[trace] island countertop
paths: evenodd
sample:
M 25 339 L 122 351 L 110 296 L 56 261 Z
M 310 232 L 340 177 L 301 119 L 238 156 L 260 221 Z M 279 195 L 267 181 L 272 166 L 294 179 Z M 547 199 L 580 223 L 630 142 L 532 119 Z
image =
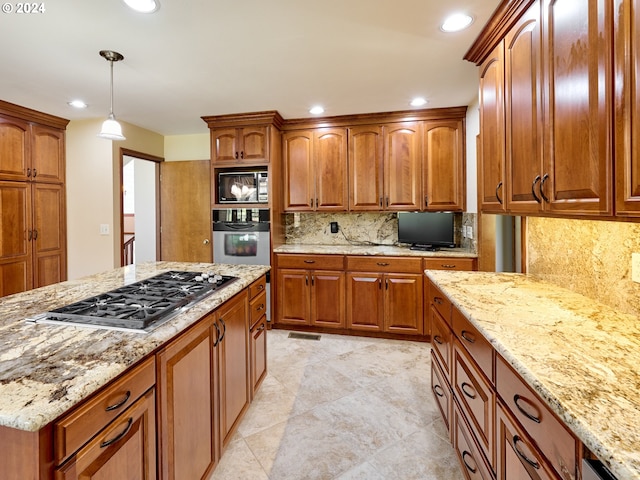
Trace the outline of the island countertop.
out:
M 496 350 L 544 400 L 578 438 L 609 467 L 619 480 L 640 479 L 640 334 L 640 323 L 636 316 L 625 314 L 574 292 L 527 275 L 502 273 L 458 272 L 427 270 L 427 275 L 492 344 Z
M 9 296 L 0 299 L 0 342 L 2 349 L 0 356 L 0 425 L 27 431 L 39 430 L 143 358 L 258 279 L 269 270 L 269 266 L 170 262 L 151 262 L 126 267 Z M 238 279 L 200 301 L 187 310 L 149 333 L 116 331 L 78 326 L 34 324 L 24 320 L 40 313 L 153 276 L 168 270 L 211 272 L 239 277 Z
M 412 250 L 408 247 L 404 247 L 391 245 L 326 245 L 304 244 L 286 244 L 274 248 L 274 253 L 309 254 L 357 255 L 395 256 L 428 257 L 452 257 L 477 258 L 477 254 L 467 249 L 461 248 L 445 248 L 435 251 L 430 251 Z

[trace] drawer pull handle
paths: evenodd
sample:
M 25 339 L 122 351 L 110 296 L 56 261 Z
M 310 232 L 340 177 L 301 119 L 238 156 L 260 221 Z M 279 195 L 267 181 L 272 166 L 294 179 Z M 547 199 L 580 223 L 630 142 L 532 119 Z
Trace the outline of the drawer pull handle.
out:
M 258 290 L 262 290 L 266 287 L 265 286 L 264 284 L 260 284 L 259 286 L 258 284 Z
M 225 336 L 226 332 L 226 324 L 223 319 L 224 318 L 220 318 L 219 320 L 222 325 L 222 332 L 220 337 L 218 343 L 222 342 Z
M 465 330 L 464 329 L 461 333 L 462 338 L 468 342 L 471 343 L 475 343 L 475 338 L 472 333 Z
M 264 304 L 260 304 L 257 308 L 256 310 L 259 311 L 263 310 L 265 308 Z
M 527 402 L 527 399 L 515 393 L 514 398 L 514 403 L 520 412 L 528 418 L 536 423 L 541 423 L 541 419 L 540 418 L 533 415 L 528 412 L 520 406 L 519 402 L 521 399 L 525 402 Z
M 219 344 L 220 340 L 220 329 L 216 321 L 215 323 L 214 321 L 213 326 L 215 327 L 216 331 L 216 337 L 215 341 L 213 345 L 215 347 Z
M 385 262 L 377 262 L 377 265 L 380 266 L 389 266 L 389 263 Z
M 100 444 L 100 448 L 105 448 L 109 446 L 123 438 L 129 431 L 131 428 L 133 422 L 133 418 L 131 416 L 128 420 L 128 421 L 127 425 L 123 432 L 122 432 L 118 435 L 112 439 L 108 440 L 105 441 Z
M 435 335 L 433 338 L 435 342 L 439 344 L 439 345 L 443 345 L 444 343 L 439 335 Z
M 477 464 L 475 468 L 471 466 L 467 463 L 467 457 L 471 459 L 475 465 L 475 461 L 471 453 L 465 450 L 462 454 L 462 459 L 465 466 L 472 474 L 475 474 L 477 470 Z
M 476 392 L 474 388 L 469 384 L 465 382 L 463 382 L 460 387 L 464 394 L 468 397 L 472 399 L 476 399 Z M 470 393 L 468 389 L 470 389 L 471 393 Z
M 540 467 L 539 463 L 536 462 L 528 458 L 518 447 L 518 443 L 523 441 L 522 440 L 518 435 L 514 435 L 512 442 L 513 447 L 516 453 L 521 459 L 525 461 L 535 469 L 539 469 Z
M 454 264 L 441 264 L 441 267 L 449 269 L 453 269 L 457 266 Z
M 444 393 L 443 390 L 441 386 L 436 384 L 436 385 L 433 386 L 433 390 L 435 394 L 439 397 L 444 397 Z
M 304 260 L 304 263 L 308 264 L 312 264 L 315 263 L 315 260 L 311 260 L 308 259 Z
M 442 305 L 443 303 L 443 299 L 440 297 L 436 297 L 438 296 L 434 297 L 433 301 L 435 304 Z
M 112 411 L 118 409 L 124 405 L 129 399 L 131 395 L 131 393 L 128 389 L 125 394 L 124 399 L 117 403 L 113 405 L 111 405 L 105 408 L 105 411 Z
M 256 330 L 261 331 L 265 330 L 266 326 L 264 323 Z

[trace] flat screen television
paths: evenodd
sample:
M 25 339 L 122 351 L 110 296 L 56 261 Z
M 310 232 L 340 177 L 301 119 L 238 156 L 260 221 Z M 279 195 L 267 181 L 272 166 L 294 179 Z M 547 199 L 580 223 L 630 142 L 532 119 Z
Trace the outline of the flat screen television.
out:
M 436 250 L 440 248 L 453 248 L 456 246 L 454 240 L 454 213 L 450 212 L 400 212 L 397 214 L 398 222 L 398 242 L 403 243 L 410 244 L 412 249 L 423 250 Z

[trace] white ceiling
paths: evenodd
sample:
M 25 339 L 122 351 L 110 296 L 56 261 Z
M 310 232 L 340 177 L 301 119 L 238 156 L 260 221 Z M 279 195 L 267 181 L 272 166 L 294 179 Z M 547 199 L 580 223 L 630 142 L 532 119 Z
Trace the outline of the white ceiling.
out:
M 105 49 L 120 51 L 125 60 L 114 64 L 114 109 L 117 119 L 166 135 L 208 132 L 201 116 L 277 109 L 286 118 L 309 117 L 308 108 L 317 103 L 325 106 L 327 116 L 410 109 L 408 102 L 414 95 L 429 98 L 428 108 L 469 105 L 477 94 L 477 68 L 462 58 L 500 1 L 494 0 L 161 0 L 160 10 L 150 15 L 132 13 L 121 0 L 43 0 L 45 13 L 0 13 L 0 99 L 69 119 L 106 117 L 109 109 L 109 63 L 97 53 Z M 443 33 L 438 26 L 450 12 L 467 11 L 476 18 L 471 28 L 461 33 Z M 86 110 L 73 110 L 66 102 L 79 97 L 90 105 Z

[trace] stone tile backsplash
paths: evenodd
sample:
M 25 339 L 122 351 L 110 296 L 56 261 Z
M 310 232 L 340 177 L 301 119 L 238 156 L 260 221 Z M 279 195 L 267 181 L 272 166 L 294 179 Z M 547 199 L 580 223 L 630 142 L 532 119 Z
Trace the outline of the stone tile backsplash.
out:
M 640 252 L 640 223 L 529 217 L 527 221 L 527 261 L 529 273 L 539 275 L 545 280 L 579 293 L 608 305 L 623 312 L 640 316 L 640 284 L 631 281 L 631 253 Z
M 301 213 L 297 214 L 289 213 L 285 215 L 286 244 L 333 245 L 371 244 L 382 245 L 396 245 L 398 240 L 397 233 L 397 213 L 372 212 L 350 213 Z M 475 240 L 463 238 L 461 232 L 462 225 L 471 225 L 476 232 L 476 214 L 461 214 L 456 216 L 454 227 L 454 238 L 457 244 L 475 253 L 477 249 Z M 330 223 L 336 221 L 339 226 L 339 232 L 334 234 L 330 230 Z

